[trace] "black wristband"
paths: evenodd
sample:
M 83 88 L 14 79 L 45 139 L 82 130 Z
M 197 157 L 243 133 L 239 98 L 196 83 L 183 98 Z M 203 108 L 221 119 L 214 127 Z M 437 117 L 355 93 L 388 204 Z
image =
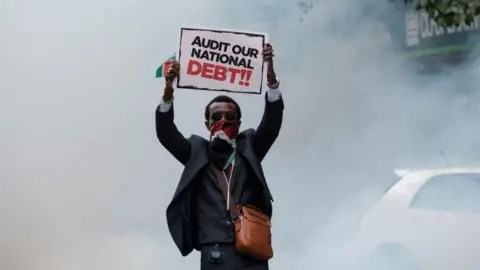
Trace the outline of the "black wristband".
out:
M 166 99 L 164 95 L 162 98 L 162 101 L 165 103 L 172 103 L 174 98 L 173 99 L 173 95 L 170 99 Z

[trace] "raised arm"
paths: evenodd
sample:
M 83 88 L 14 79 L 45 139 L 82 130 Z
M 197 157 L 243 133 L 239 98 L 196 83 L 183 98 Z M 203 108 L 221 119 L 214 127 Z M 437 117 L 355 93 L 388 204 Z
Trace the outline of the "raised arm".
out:
M 273 66 L 273 49 L 270 44 L 266 44 L 263 52 L 263 56 L 267 64 L 267 84 L 268 88 L 266 95 L 266 101 L 265 110 L 262 119 L 253 136 L 253 143 L 256 155 L 260 161 L 264 158 L 275 141 L 279 134 L 282 125 L 284 104 L 279 88 L 279 82 L 276 76 Z
M 184 165 L 186 164 L 190 156 L 191 144 L 179 131 L 174 123 L 173 94 L 173 81 L 178 75 L 180 66 L 176 61 L 171 67 L 166 77 L 166 83 L 162 100 L 156 110 L 156 131 L 157 137 L 161 144 L 180 162 Z

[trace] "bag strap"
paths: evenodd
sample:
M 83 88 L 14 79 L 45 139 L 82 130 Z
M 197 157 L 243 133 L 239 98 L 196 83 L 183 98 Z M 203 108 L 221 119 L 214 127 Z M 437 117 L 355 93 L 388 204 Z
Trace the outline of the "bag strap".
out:
M 232 194 L 230 191 L 230 196 L 228 196 L 228 189 L 227 180 L 225 176 L 224 172 L 223 172 L 212 166 L 213 170 L 214 170 L 220 185 L 225 202 L 227 202 L 227 197 L 229 197 L 229 208 L 225 210 L 229 211 L 233 220 L 238 216 L 236 208 L 236 204 Z M 231 171 L 230 173 L 233 173 L 233 167 Z

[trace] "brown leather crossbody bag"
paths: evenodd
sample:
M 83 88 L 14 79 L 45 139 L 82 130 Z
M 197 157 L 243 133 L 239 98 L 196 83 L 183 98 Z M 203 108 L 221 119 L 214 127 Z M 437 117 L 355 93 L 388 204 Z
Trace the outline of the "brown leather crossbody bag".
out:
M 242 254 L 260 261 L 267 261 L 273 257 L 273 249 L 271 243 L 271 219 L 259 209 L 250 205 L 236 205 L 235 200 L 228 190 L 229 189 L 225 175 L 221 171 L 216 170 L 218 178 L 224 198 L 229 201 L 228 207 L 234 223 L 235 233 L 235 242 L 237 251 Z

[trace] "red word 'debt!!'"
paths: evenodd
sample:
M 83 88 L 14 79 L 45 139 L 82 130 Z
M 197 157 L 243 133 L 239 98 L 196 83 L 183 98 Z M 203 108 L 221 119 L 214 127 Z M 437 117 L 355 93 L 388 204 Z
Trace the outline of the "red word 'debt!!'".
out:
M 187 74 L 194 76 L 201 76 L 202 78 L 211 79 L 219 81 L 228 81 L 232 84 L 237 83 L 242 86 L 249 86 L 252 73 L 252 70 L 227 67 L 220 65 L 209 63 L 203 63 L 196 60 L 190 59 L 188 63 Z

